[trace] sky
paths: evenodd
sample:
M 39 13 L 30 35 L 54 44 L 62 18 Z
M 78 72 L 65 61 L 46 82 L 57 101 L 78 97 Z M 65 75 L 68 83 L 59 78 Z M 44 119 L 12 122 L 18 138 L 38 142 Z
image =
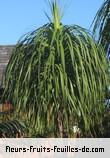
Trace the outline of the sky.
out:
M 30 31 L 34 30 L 39 27 L 48 22 L 48 20 L 44 12 L 48 13 L 50 16 L 49 8 L 49 4 L 48 6 L 47 0 L 0 0 L 0 45 L 7 45 L 16 44 L 20 37 Z M 87 29 L 89 28 L 92 22 L 97 11 L 101 6 L 104 0 L 59 0 L 60 5 L 64 13 L 64 15 L 62 20 L 63 24 L 76 24 L 81 26 Z

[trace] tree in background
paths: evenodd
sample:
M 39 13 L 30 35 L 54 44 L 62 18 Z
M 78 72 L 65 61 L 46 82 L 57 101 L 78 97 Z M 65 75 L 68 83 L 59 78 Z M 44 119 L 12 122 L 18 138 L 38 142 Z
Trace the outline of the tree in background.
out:
M 108 67 L 108 71 L 109 77 L 110 79 L 110 0 L 105 0 L 100 8 L 97 13 L 95 19 L 94 17 L 93 26 L 93 34 L 96 41 L 104 47 L 106 54 L 108 64 L 109 62 Z M 110 109 L 110 80 L 109 78 L 109 83 L 108 90 L 106 92 L 106 104 L 107 106 L 106 111 L 104 115 L 104 133 L 105 137 L 110 137 L 110 111 L 109 113 Z
M 103 4 L 102 5 L 98 11 L 94 19 L 93 24 L 93 34 L 96 41 L 103 46 L 107 55 L 107 57 L 109 64 L 108 72 L 110 75 L 109 71 L 110 73 L 110 61 L 109 63 L 110 55 L 110 0 L 104 0 Z M 106 94 L 109 96 L 106 96 L 110 98 L 110 94 Z M 110 93 L 110 89 L 109 92 L 107 93 Z
M 107 57 L 109 57 L 110 55 L 110 0 L 105 0 L 101 7 L 98 11 L 95 18 L 93 24 L 94 22 L 94 25 L 93 32 L 96 39 L 97 41 L 98 39 L 98 43 L 102 44 L 104 48 L 107 53 Z
M 100 130 L 99 126 L 102 122 L 104 107 L 103 102 L 105 98 L 105 89 L 107 86 L 107 72 L 106 74 L 107 64 L 106 59 L 104 51 L 102 47 L 95 43 L 88 31 L 83 28 L 79 26 L 73 25 L 63 25 L 61 22 L 61 16 L 58 5 L 56 0 L 53 0 L 50 4 L 52 14 L 52 18 L 49 18 L 50 22 L 44 25 L 38 29 L 24 36 L 17 44 L 14 50 L 6 70 L 4 85 L 5 85 L 5 89 L 3 99 L 11 102 L 15 108 L 17 112 L 17 116 L 25 120 L 31 129 L 42 134 L 47 130 L 52 130 L 54 136 L 59 137 L 64 137 L 65 130 L 69 138 L 72 129 L 75 124 L 81 129 L 83 136 L 97 136 Z

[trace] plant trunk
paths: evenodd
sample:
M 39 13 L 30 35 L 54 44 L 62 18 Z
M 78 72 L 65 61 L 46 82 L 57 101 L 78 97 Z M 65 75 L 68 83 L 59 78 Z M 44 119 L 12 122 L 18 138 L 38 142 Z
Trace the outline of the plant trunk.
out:
M 59 111 L 58 114 L 57 121 L 58 125 L 58 129 L 60 137 L 61 138 L 63 138 L 64 129 L 63 126 L 63 119 L 61 111 Z

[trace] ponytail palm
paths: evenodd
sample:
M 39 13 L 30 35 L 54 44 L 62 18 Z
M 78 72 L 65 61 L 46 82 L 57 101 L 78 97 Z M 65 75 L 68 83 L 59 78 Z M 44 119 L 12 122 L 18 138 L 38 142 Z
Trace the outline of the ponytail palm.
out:
M 28 34 L 19 41 L 12 55 L 6 70 L 5 81 L 4 80 L 5 86 L 4 99 L 12 102 L 19 114 L 24 112 L 24 115 L 34 128 L 35 127 L 41 134 L 46 129 L 53 129 L 53 131 L 62 137 L 65 129 L 70 134 L 70 128 L 77 122 L 78 126 L 81 121 L 83 131 L 86 132 L 91 133 L 95 125 L 100 124 L 103 110 L 103 106 L 102 102 L 105 96 L 105 89 L 107 84 L 106 65 L 106 61 L 103 49 L 95 43 L 89 33 L 84 29 L 78 26 L 70 26 L 62 24 L 58 6 L 55 0 L 51 4 L 50 3 L 53 17 L 51 22 Z

